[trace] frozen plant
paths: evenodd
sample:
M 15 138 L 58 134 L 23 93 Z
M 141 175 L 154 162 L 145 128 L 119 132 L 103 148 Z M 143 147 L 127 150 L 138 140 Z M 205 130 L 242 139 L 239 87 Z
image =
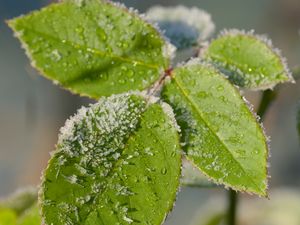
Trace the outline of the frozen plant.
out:
M 44 171 L 39 191 L 38 204 L 43 224 L 68 225 L 162 224 L 173 207 L 180 183 L 182 162 L 193 164 L 196 170 L 201 171 L 212 183 L 221 184 L 230 189 L 231 203 L 228 215 L 228 224 L 234 224 L 236 191 L 268 197 L 268 181 L 267 162 L 269 153 L 268 141 L 258 117 L 240 92 L 239 88 L 259 91 L 275 87 L 278 83 L 294 82 L 282 56 L 265 37 L 258 36 L 252 31 L 225 30 L 217 38 L 207 41 L 214 28 L 210 15 L 202 10 L 180 6 L 167 8 L 154 7 L 144 16 L 140 16 L 136 10 L 128 9 L 123 5 L 103 0 L 63 0 L 37 11 L 8 21 L 35 68 L 44 76 L 74 93 L 98 100 L 96 104 L 80 109 L 77 114 L 70 118 L 60 132 L 57 145 Z M 193 47 L 199 54 L 176 66 L 172 65 L 173 49 L 171 42 L 180 50 Z M 265 91 L 258 114 L 261 118 L 272 99 L 271 91 Z M 13 209 L 6 207 L 13 219 L 18 220 L 18 216 Z M 186 179 L 190 184 L 199 179 Z M 206 46 L 201 43 L 207 40 Z

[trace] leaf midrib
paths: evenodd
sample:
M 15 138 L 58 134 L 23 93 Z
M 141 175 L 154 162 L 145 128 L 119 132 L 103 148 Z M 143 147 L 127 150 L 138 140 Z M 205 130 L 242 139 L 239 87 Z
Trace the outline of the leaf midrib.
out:
M 180 83 L 176 78 L 176 76 L 174 76 L 173 79 L 175 82 L 180 91 L 181 91 L 183 95 L 199 115 L 202 120 L 206 126 L 213 134 L 219 141 L 231 156 L 233 159 L 242 170 L 248 177 L 257 189 L 261 191 L 261 190 L 254 181 L 252 177 L 246 172 L 244 168 L 237 160 L 230 151 L 222 140 L 213 130 L 206 120 L 203 119 L 203 117 L 202 112 L 198 109 L 196 105 L 184 90 L 184 89 L 180 84 Z M 228 185 L 233 186 L 231 185 L 227 183 Z M 261 192 L 264 193 L 264 191 Z
M 45 37 L 53 40 L 60 43 L 61 44 L 65 44 L 75 49 L 79 49 L 84 51 L 88 53 L 91 53 L 97 56 L 108 57 L 119 60 L 126 63 L 130 63 L 134 65 L 138 65 L 153 69 L 155 69 L 159 70 L 160 68 L 160 66 L 158 65 L 146 63 L 142 61 L 129 58 L 126 58 L 118 55 L 112 54 L 102 51 L 98 49 L 92 48 L 76 43 L 74 43 L 68 40 L 64 40 L 64 42 L 60 39 L 55 36 L 36 30 L 31 27 L 29 27 L 23 26 L 27 29 L 25 30 L 29 30 L 32 32 Z M 18 30 L 16 29 L 15 29 L 16 31 Z
M 211 57 L 212 61 L 216 62 L 217 64 L 219 61 L 223 61 L 227 64 L 230 64 L 234 66 L 234 67 L 238 69 L 243 70 L 242 72 L 245 74 L 247 74 L 247 71 L 244 71 L 243 66 L 242 64 L 238 63 L 233 61 L 228 58 L 222 57 L 224 56 L 220 56 L 217 54 L 212 54 L 208 57 Z M 273 78 L 275 78 L 276 79 L 278 75 L 284 75 L 287 81 L 288 79 L 288 75 L 287 77 L 286 72 L 283 68 L 282 71 L 279 72 L 275 74 L 273 74 Z M 258 74 L 257 69 L 258 71 L 258 67 L 256 65 L 255 69 L 251 69 L 254 71 L 248 74 L 256 75 Z M 281 81 L 284 79 L 278 79 L 277 80 Z M 221 64 L 221 66 L 225 68 L 225 66 L 222 66 Z M 226 67 L 227 69 L 230 67 Z M 271 82 L 270 82 L 271 84 L 273 83 Z M 236 72 L 235 70 L 234 72 Z
M 120 157 L 115 163 L 107 175 L 108 178 L 111 182 L 113 178 L 114 177 L 110 176 L 110 175 L 115 172 L 119 172 L 117 171 L 119 167 L 122 167 L 122 164 L 125 159 L 126 154 L 125 153 L 128 148 L 127 147 L 127 146 L 131 139 L 135 137 L 137 132 L 139 128 L 135 129 L 137 130 L 131 132 L 131 133 L 128 137 L 124 142 L 126 143 L 123 149 L 121 149 L 121 155 Z M 158 142 L 161 146 L 163 150 L 164 157 L 166 160 L 166 149 L 164 145 L 162 144 L 160 140 L 153 131 L 145 126 L 144 129 L 147 129 Z M 87 214 L 86 218 L 93 212 L 98 210 L 98 206 L 96 205 L 90 207 L 93 209 Z M 149 185 L 149 186 L 155 194 L 155 191 L 153 185 Z M 142 115 L 149 109 L 148 107 L 140 114 Z M 102 193 L 104 193 L 107 191 L 107 187 L 106 185 Z M 101 199 L 101 195 L 99 194 L 96 195 L 98 199 L 99 200 Z M 142 117 L 139 123 L 141 124 L 144 118 Z M 169 163 L 166 164 L 168 164 L 168 168 L 171 168 Z M 121 179 L 124 183 L 124 181 L 120 176 L 120 181 Z M 130 199 L 127 195 L 127 197 L 130 203 Z M 168 210 L 170 211 L 172 207 L 171 206 Z M 179 185 L 179 181 L 177 184 L 177 188 Z M 162 221 L 164 220 L 162 217 Z M 175 192 L 174 192 L 175 194 L 177 193 Z M 128 204 L 131 205 L 131 203 Z M 137 127 L 139 126 L 138 124 Z M 99 197 L 100 195 L 100 199 Z

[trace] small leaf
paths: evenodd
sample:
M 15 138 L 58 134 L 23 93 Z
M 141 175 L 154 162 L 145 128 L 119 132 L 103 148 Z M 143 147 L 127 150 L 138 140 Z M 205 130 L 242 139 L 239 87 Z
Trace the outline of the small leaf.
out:
M 177 47 L 180 50 L 194 46 L 198 45 L 202 41 L 210 37 L 214 30 L 215 26 L 211 19 L 211 16 L 205 11 L 195 7 L 189 8 L 182 6 L 170 7 L 154 6 L 146 12 L 147 17 L 152 21 L 157 23 L 161 30 L 163 30 L 166 37 L 170 39 L 171 43 Z
M 267 182 L 267 148 L 266 139 L 260 126 L 244 101 L 237 89 L 219 72 L 209 65 L 201 64 L 197 61 L 192 61 L 186 65 L 175 69 L 170 83 L 166 84 L 162 92 L 163 99 L 167 102 L 174 108 L 177 120 L 182 132 L 182 142 L 186 144 L 183 147 L 189 159 L 205 174 L 215 182 L 224 184 L 237 190 L 255 193 L 259 195 L 266 196 Z
M 17 223 L 17 225 L 40 225 L 42 221 L 40 216 L 39 214 L 39 210 L 37 204 L 35 204 L 30 208 L 26 210 L 18 220 Z
M 101 96 L 108 96 L 114 93 L 120 93 L 130 90 L 141 90 L 149 87 L 156 81 L 169 64 L 168 46 L 162 38 L 158 31 L 139 17 L 136 13 L 128 10 L 124 7 L 104 0 L 70 0 L 54 4 L 33 13 L 9 21 L 9 26 L 13 29 L 23 45 L 34 66 L 46 77 L 53 80 L 69 90 L 82 95 L 97 98 Z
M 15 212 L 13 210 L 9 209 L 1 209 L 0 207 L 0 225 L 15 225 L 16 223 L 17 216 Z
M 26 188 L 25 188 L 18 190 L 10 196 L 0 201 L 0 208 L 7 208 L 13 210 L 18 215 L 22 214 L 22 213 L 36 203 L 37 199 L 37 189 L 33 187 L 28 187 Z
M 211 42 L 207 48 L 203 53 L 203 57 L 211 62 L 225 74 L 226 74 L 233 83 L 241 87 L 252 89 L 264 89 L 273 88 L 276 84 L 286 82 L 293 82 L 293 79 L 289 72 L 284 58 L 280 55 L 279 50 L 273 48 L 271 41 L 265 37 L 253 35 L 253 31 L 247 33 L 242 31 L 234 30 L 231 30 L 222 32 L 221 36 Z
M 61 131 L 56 151 L 53 155 L 45 172 L 40 193 L 40 198 L 42 205 L 42 213 L 46 224 L 53 224 L 57 225 L 72 224 L 102 225 L 115 224 L 161 224 L 173 206 L 179 182 L 181 159 L 178 136 L 171 114 L 170 107 L 165 104 L 151 103 L 142 97 L 136 95 L 125 94 L 105 98 L 101 98 L 99 102 L 89 108 L 82 108 L 74 117 L 69 120 Z

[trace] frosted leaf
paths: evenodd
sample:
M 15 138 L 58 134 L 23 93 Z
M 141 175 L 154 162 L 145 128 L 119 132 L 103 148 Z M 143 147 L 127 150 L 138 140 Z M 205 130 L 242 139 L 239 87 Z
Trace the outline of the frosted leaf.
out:
M 147 18 L 157 23 L 161 30 L 163 30 L 166 37 L 170 39 L 171 43 L 175 45 L 178 49 L 182 49 L 190 47 L 196 45 L 200 42 L 210 37 L 214 30 L 215 26 L 211 19 L 211 15 L 204 11 L 196 7 L 188 8 L 184 6 L 169 7 L 155 6 L 151 8 L 146 12 Z
M 195 60 L 173 70 L 170 82 L 165 85 L 162 91 L 162 98 L 173 107 L 175 114 L 176 120 L 181 129 L 181 136 L 182 148 L 186 153 L 187 159 L 192 161 L 194 165 L 217 184 L 221 183 L 236 190 L 253 193 L 264 196 L 267 196 L 267 159 L 268 153 L 267 140 L 261 127 L 254 116 L 237 89 L 218 71 L 210 65 L 201 62 L 195 58 Z
M 232 29 L 221 32 L 221 35 L 210 43 L 200 56 L 201 57 L 209 61 L 227 76 L 235 84 L 241 87 L 255 90 L 272 88 L 279 83 L 290 82 L 294 82 L 287 65 L 286 60 L 281 54 L 279 50 L 273 47 L 272 42 L 264 36 L 260 35 L 255 35 L 253 30 L 248 32 Z
M 58 225 L 73 224 L 137 224 L 141 221 L 150 224 L 161 224 L 173 205 L 179 183 L 181 157 L 177 129 L 170 115 L 164 112 L 164 107 L 151 97 L 138 93 L 127 93 L 106 98 L 101 98 L 98 103 L 80 109 L 77 114 L 70 118 L 61 130 L 56 150 L 53 155 L 44 174 L 40 196 L 42 207 L 42 212 L 46 225 L 54 224 Z M 162 170 L 169 171 L 162 174 Z
M 97 99 L 102 96 L 108 96 L 133 90 L 143 90 L 152 86 L 159 78 L 164 70 L 168 69 L 173 50 L 153 25 L 145 21 L 135 10 L 128 10 L 124 5 L 102 0 L 65 0 L 50 5 L 42 9 L 8 21 L 9 26 L 14 30 L 16 36 L 21 42 L 34 67 L 38 69 L 41 74 L 75 93 Z

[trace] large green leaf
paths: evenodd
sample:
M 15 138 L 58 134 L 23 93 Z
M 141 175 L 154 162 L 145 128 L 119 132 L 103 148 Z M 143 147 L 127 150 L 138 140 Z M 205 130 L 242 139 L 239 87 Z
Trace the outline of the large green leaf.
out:
M 293 79 L 289 72 L 284 57 L 283 59 L 278 50 L 273 48 L 270 40 L 267 40 L 265 37 L 255 36 L 252 31 L 247 33 L 236 30 L 224 31 L 221 36 L 211 42 L 207 49 L 204 51 L 203 56 L 217 66 L 220 70 L 226 74 L 233 83 L 242 87 L 253 89 L 264 89 L 271 88 L 277 84 L 290 81 L 294 82 Z
M 201 64 L 197 62 L 192 62 L 174 70 L 171 81 L 165 85 L 162 94 L 163 98 L 174 108 L 177 121 L 182 131 L 182 141 L 188 158 L 205 174 L 217 183 L 221 183 L 234 189 L 242 191 L 250 192 L 265 196 L 267 195 L 267 148 L 266 139 L 261 128 L 237 89 L 220 73 L 209 65 Z
M 86 0 L 74 1 L 69 0 L 54 4 L 33 13 L 8 21 L 10 27 L 16 32 L 16 36 L 20 39 L 32 61 L 33 66 L 37 68 L 42 74 L 76 93 L 96 98 L 130 90 L 141 90 L 150 87 L 168 66 L 169 62 L 169 56 L 165 42 L 155 28 L 143 20 L 134 12 L 128 10 L 123 7 L 104 0 Z
M 45 172 L 40 193 L 40 199 L 42 206 L 42 213 L 46 224 L 64 225 L 68 224 L 97 225 L 120 224 L 161 224 L 173 206 L 179 182 L 181 159 L 177 130 L 172 118 L 170 108 L 166 104 L 160 105 L 140 96 L 125 94 L 100 99 L 99 103 L 87 108 L 81 109 L 78 114 L 69 120 L 61 131 L 56 151 L 54 153 Z

